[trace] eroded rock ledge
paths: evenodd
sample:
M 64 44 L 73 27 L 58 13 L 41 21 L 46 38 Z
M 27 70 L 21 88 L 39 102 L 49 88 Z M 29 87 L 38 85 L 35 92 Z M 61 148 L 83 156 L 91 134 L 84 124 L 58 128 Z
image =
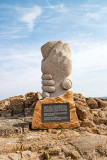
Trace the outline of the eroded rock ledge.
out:
M 75 129 L 59 129 L 37 130 L 32 130 L 30 129 L 33 111 L 36 104 L 38 100 L 42 98 L 40 93 L 29 92 L 24 96 L 17 96 L 13 97 L 0 101 L 0 160 L 21 160 L 19 159 L 26 160 L 40 160 L 44 159 L 49 160 L 61 160 L 59 159 L 66 160 L 74 159 L 83 160 L 95 160 L 93 159 L 102 160 L 107 160 L 107 103 L 97 98 L 85 98 L 82 94 L 78 94 L 74 93 L 73 96 L 75 102 L 76 108 L 76 112 L 79 119 L 80 127 Z

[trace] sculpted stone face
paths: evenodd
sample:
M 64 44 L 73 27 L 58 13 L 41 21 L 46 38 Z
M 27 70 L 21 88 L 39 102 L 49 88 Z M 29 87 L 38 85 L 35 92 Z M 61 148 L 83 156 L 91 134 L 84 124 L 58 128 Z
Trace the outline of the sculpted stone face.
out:
M 72 86 L 72 82 L 69 76 L 70 76 L 72 68 L 72 62 L 70 56 L 71 56 L 71 52 L 68 44 L 63 42 L 64 41 L 52 41 L 47 43 L 41 47 L 41 53 L 42 51 L 43 58 L 41 66 L 42 74 L 43 72 L 42 79 L 42 89 L 43 91 L 42 96 L 45 97 L 56 97 L 66 93 Z

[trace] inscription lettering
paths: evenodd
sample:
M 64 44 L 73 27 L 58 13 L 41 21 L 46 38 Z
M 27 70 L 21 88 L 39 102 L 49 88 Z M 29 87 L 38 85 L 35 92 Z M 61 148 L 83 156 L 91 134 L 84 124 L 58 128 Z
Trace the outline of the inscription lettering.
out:
M 57 103 L 55 104 L 42 104 L 42 123 L 49 122 L 66 122 L 70 121 L 70 116 L 69 107 L 69 103 Z

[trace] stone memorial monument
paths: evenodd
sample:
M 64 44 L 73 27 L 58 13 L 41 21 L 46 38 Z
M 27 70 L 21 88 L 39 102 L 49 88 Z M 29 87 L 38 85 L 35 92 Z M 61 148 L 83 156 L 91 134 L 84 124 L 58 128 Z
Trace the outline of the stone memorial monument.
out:
M 67 92 L 72 86 L 72 82 L 70 78 L 70 76 L 72 68 L 72 61 L 70 57 L 71 56 L 71 52 L 69 47 L 67 43 L 65 43 L 62 41 L 52 41 L 47 43 L 41 47 L 41 50 L 43 57 L 41 68 L 43 74 L 42 77 L 42 87 L 43 91 L 42 96 L 45 97 L 56 97 L 61 95 Z
M 73 94 L 71 91 L 67 91 L 72 87 L 72 81 L 70 77 L 71 71 L 72 71 L 72 67 L 71 52 L 68 44 L 63 42 L 64 41 L 50 41 L 41 47 L 41 50 L 43 58 L 41 65 L 42 75 L 42 90 L 43 90 L 42 94 L 43 100 L 39 100 L 36 105 L 35 108 L 33 116 L 32 124 L 32 128 L 35 129 L 59 128 L 74 128 L 79 126 L 78 120 L 75 109 L 75 105 L 73 99 Z

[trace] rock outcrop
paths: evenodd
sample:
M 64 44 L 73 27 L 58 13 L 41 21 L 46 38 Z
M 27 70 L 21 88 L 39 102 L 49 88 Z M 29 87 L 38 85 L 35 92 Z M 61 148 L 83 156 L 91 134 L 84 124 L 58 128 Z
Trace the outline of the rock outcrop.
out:
M 98 108 L 98 104 L 97 101 L 90 97 L 88 99 L 87 97 L 87 102 L 88 106 L 92 109 Z
M 31 128 L 32 114 L 36 103 L 42 98 L 40 93 L 36 93 L 32 92 L 34 93 L 29 93 L 24 96 L 17 96 L 9 98 L 5 100 L 0 101 L 0 160 L 40 160 L 44 159 L 45 160 L 61 160 L 59 159 L 66 160 L 106 160 L 107 158 L 107 103 L 99 99 L 93 98 L 86 98 L 81 94 L 73 94 L 73 96 L 76 108 L 76 112 L 79 120 L 80 127 L 73 129 L 58 129 L 36 130 L 32 130 Z M 18 106 L 21 109 L 18 112 Z
M 8 117 L 13 116 L 11 117 L 18 116 L 32 116 L 33 114 L 34 109 L 35 105 L 38 100 L 42 99 L 42 97 L 40 93 L 41 92 L 33 93 L 35 92 L 30 92 L 28 93 L 24 96 L 21 95 L 21 96 L 10 97 L 10 98 L 0 101 L 0 117 Z
M 76 114 L 74 101 L 73 100 L 73 93 L 70 91 L 67 92 L 67 93 L 61 96 L 54 98 L 48 98 L 48 97 L 42 100 L 39 100 L 35 106 L 34 114 L 33 115 L 32 125 L 32 129 L 42 129 L 63 128 L 68 129 L 75 128 L 79 127 L 78 119 Z M 41 117 L 42 104 L 51 104 L 54 103 L 69 103 L 70 117 L 70 121 L 68 122 L 52 122 L 42 123 L 42 115 Z

